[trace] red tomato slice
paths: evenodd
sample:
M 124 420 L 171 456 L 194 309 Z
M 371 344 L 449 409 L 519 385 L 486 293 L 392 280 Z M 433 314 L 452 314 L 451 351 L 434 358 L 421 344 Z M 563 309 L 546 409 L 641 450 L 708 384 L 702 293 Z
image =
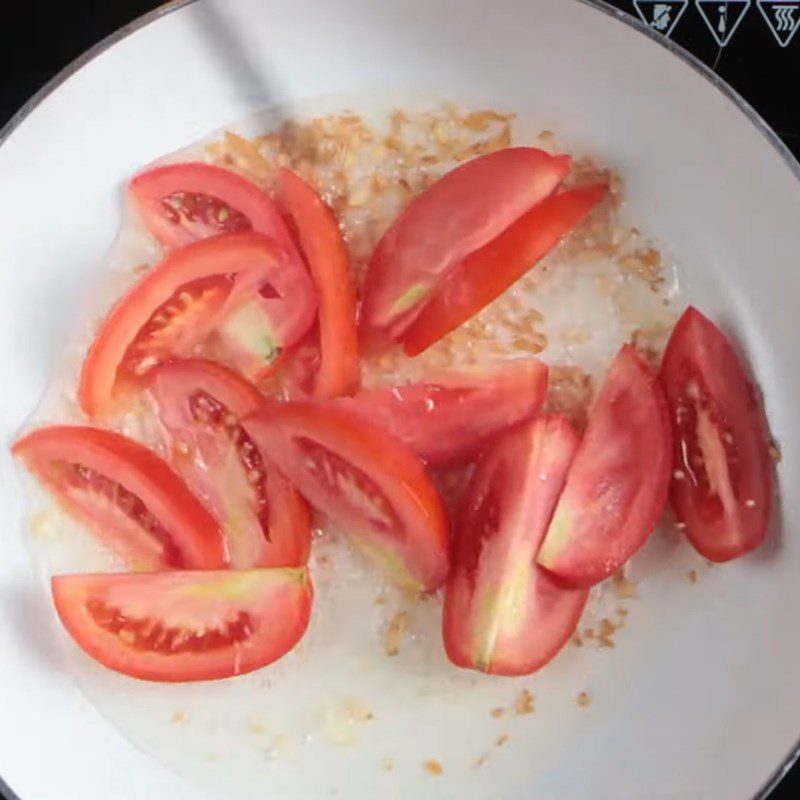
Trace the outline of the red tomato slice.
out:
M 379 243 L 372 257 L 366 280 L 361 316 L 363 339 L 374 346 L 396 341 L 410 324 L 445 275 L 466 257 L 497 237 L 522 215 L 553 192 L 567 174 L 572 160 L 566 156 L 554 157 L 536 148 L 518 147 L 505 149 L 468 161 L 445 175 L 425 192 L 413 199 Z
M 580 439 L 568 421 L 557 416 L 543 416 L 504 435 L 482 456 L 473 475 L 455 533 L 453 567 L 446 589 L 443 627 L 444 643 L 450 660 L 459 666 L 499 675 L 524 675 L 540 669 L 559 652 L 575 629 L 589 596 L 587 590 L 563 588 L 544 570 L 536 565 L 536 557 Z
M 184 571 L 149 574 L 92 574 L 57 576 L 51 582 L 56 611 L 73 640 L 89 655 L 112 670 L 147 681 L 178 682 L 222 679 L 251 672 L 278 660 L 297 644 L 308 626 L 313 592 L 310 578 L 306 569 L 264 569 L 245 571 Z
M 11 449 L 42 482 L 64 509 L 87 525 L 101 542 L 122 556 L 131 568 L 141 570 L 181 568 L 194 569 L 217 569 L 227 565 L 220 527 L 178 476 L 154 453 L 138 443 L 111 431 L 79 426 L 52 426 L 35 430 L 15 443 Z
M 660 384 L 633 347 L 625 345 L 612 364 L 602 388 L 591 409 L 587 431 L 569 472 L 568 478 L 538 557 L 538 562 L 569 587 L 588 587 L 612 575 L 642 546 L 652 531 L 665 506 L 672 467 L 672 439 L 667 406 Z
M 307 562 L 310 548 L 311 516 L 304 500 L 252 441 L 241 425 L 241 418 L 260 407 L 263 397 L 253 385 L 222 365 L 198 359 L 167 362 L 154 368 L 148 375 L 147 391 L 158 416 L 163 440 L 173 467 L 210 509 L 225 533 L 231 566 L 236 569 L 271 566 L 302 566 Z
M 448 571 L 448 535 L 445 514 L 440 498 L 418 457 L 403 443 L 353 413 L 329 403 L 307 402 L 269 403 L 245 419 L 245 428 L 255 443 L 266 452 L 301 493 L 338 528 L 345 532 L 365 551 L 389 571 L 398 582 L 416 590 L 434 590 L 443 583 Z
M 758 389 L 749 378 L 745 367 L 725 335 L 708 319 L 691 306 L 678 322 L 668 345 L 662 367 L 662 376 L 676 433 L 674 464 L 675 469 L 670 496 L 678 517 L 685 524 L 688 537 L 699 552 L 711 561 L 724 562 L 756 549 L 765 539 L 770 518 L 773 493 L 773 468 L 768 449 L 769 432 Z
M 321 360 L 314 386 L 314 394 L 321 397 L 333 397 L 350 394 L 356 390 L 360 381 L 360 374 L 356 320 L 356 295 L 351 276 L 347 251 L 337 220 L 332 211 L 309 185 L 293 172 L 283 168 L 278 174 L 278 200 L 295 225 L 301 247 L 304 253 L 319 296 L 319 336 Z
M 271 238 L 297 261 L 299 257 L 287 228 L 276 205 L 264 191 L 241 175 L 220 167 L 201 162 L 190 162 L 164 165 L 149 169 L 137 175 L 131 180 L 128 193 L 148 229 L 166 248 L 178 248 L 197 240 L 222 233 L 253 231 L 262 233 Z
M 319 345 L 317 332 L 312 329 L 312 333 L 301 342 L 286 352 L 280 362 L 271 381 L 260 388 L 268 395 L 278 395 L 290 400 L 301 400 L 311 398 L 314 392 L 315 379 L 319 372 L 321 364 L 322 356 Z
M 189 356 L 213 332 L 224 325 L 227 341 L 240 342 L 243 350 L 256 351 L 266 365 L 283 348 L 299 340 L 313 322 L 315 307 L 314 291 L 308 279 L 297 281 L 298 271 L 287 268 L 287 258 L 271 240 L 258 233 L 230 233 L 194 243 L 172 253 L 145 274 L 120 300 L 107 317 L 90 349 L 83 367 L 79 391 L 80 406 L 91 417 L 105 416 L 113 411 L 121 395 L 157 363 L 174 356 Z
M 353 410 L 405 442 L 432 467 L 442 467 L 470 460 L 493 435 L 506 428 L 536 415 L 543 404 L 547 390 L 548 372 L 546 365 L 534 359 L 512 361 L 484 373 L 444 375 L 438 380 L 362 392 L 340 401 L 342 406 Z
M 548 197 L 525 214 L 487 245 L 468 256 L 448 273 L 401 338 L 410 357 L 417 355 L 471 318 L 504 292 L 546 255 L 602 201 L 608 190 L 605 184 L 571 190 Z

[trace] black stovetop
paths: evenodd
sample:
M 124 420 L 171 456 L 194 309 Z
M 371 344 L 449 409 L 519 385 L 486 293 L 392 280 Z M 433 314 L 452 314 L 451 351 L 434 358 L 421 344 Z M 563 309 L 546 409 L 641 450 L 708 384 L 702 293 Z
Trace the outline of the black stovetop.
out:
M 800 77 L 800 0 L 609 0 L 609 4 L 640 19 L 705 62 L 754 106 L 799 158 L 800 156 L 800 93 L 792 82 L 794 76 Z M 161 4 L 155 0 L 71 0 L 59 3 L 52 0 L 0 0 L 0 126 L 51 76 L 97 41 L 137 16 Z M 787 800 L 800 796 L 800 767 L 796 767 L 771 797 L 775 800 Z

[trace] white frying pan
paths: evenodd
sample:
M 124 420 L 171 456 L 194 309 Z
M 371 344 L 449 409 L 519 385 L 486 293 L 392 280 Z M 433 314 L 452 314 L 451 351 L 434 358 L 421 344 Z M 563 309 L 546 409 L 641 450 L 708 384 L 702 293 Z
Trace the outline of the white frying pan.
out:
M 800 724 L 800 625 L 800 538 L 794 528 L 800 513 L 800 388 L 798 298 L 800 294 L 800 167 L 752 109 L 696 61 L 602 4 L 571 0 L 407 0 L 403 2 L 296 0 L 200 0 L 169 4 L 104 42 L 51 83 L 0 133 L 0 362 L 5 382 L 0 397 L 1 439 L 6 444 L 39 399 L 118 222 L 119 187 L 136 168 L 223 125 L 263 108 L 320 96 L 422 92 L 449 100 L 479 102 L 535 115 L 577 150 L 594 152 L 624 175 L 632 215 L 665 242 L 682 268 L 688 296 L 738 335 L 764 390 L 773 430 L 783 446 L 782 507 L 767 547 L 739 563 L 710 570 L 695 587 L 657 569 L 644 584 L 629 627 L 612 652 L 571 657 L 534 680 L 537 714 L 500 723 L 491 718 L 482 694 L 456 693 L 446 679 L 429 693 L 414 695 L 414 664 L 396 668 L 396 690 L 368 698 L 382 711 L 357 744 L 337 748 L 321 740 L 281 742 L 280 734 L 305 694 L 327 686 L 341 652 L 316 665 L 303 681 L 270 694 L 268 669 L 260 686 L 176 687 L 173 694 L 87 668 L 77 671 L 83 691 L 24 542 L 24 505 L 8 452 L 0 453 L 0 496 L 5 536 L 0 568 L 0 774 L 20 800 L 196 800 L 201 797 L 286 799 L 427 797 L 496 800 L 649 798 L 750 798 L 762 796 L 794 756 Z M 473 770 L 474 742 L 511 738 L 483 770 Z M 436 756 L 446 768 L 440 777 L 427 775 L 419 765 Z M 250 702 L 257 704 L 271 738 L 246 716 Z M 590 707 L 577 708 L 576 694 L 590 687 Z M 517 684 L 498 684 L 512 701 Z M 189 709 L 184 724 L 172 721 L 180 709 Z

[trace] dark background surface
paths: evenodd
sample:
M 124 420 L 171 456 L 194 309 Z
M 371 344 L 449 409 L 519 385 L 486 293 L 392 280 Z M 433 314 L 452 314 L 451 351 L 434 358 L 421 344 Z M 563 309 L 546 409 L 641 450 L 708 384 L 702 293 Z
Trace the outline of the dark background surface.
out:
M 800 25 L 800 2 L 767 0 L 731 0 L 727 1 L 692 0 L 658 3 L 654 0 L 638 0 L 638 6 L 645 20 L 657 28 L 678 19 L 668 38 L 687 49 L 711 67 L 749 101 L 794 152 L 800 158 L 800 92 L 792 79 L 800 76 L 800 30 L 785 47 L 779 43 L 779 36 L 785 41 L 795 24 Z M 4 124 L 44 83 L 68 63 L 105 36 L 136 17 L 161 4 L 155 0 L 5 0 L 0 0 L 0 125 Z M 800 770 L 798 766 L 772 796 L 773 800 L 788 800 L 800 797 Z M 635 0 L 611 0 L 610 4 L 637 17 Z M 775 5 L 793 6 L 794 10 L 787 14 L 783 11 L 784 31 L 776 22 Z M 774 34 L 759 9 L 762 5 L 779 30 Z M 723 48 L 713 36 L 712 26 L 720 37 L 729 36 Z M 704 20 L 698 5 L 707 11 L 711 24 Z M 738 25 L 733 31 L 733 24 L 746 6 Z M 676 14 L 682 6 L 683 12 L 679 19 Z

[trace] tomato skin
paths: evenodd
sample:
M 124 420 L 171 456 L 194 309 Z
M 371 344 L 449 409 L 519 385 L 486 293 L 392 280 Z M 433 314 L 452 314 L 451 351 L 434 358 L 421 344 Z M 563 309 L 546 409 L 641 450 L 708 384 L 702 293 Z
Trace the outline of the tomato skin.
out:
M 184 162 L 159 166 L 145 170 L 132 178 L 128 188 L 128 194 L 150 233 L 164 246 L 172 249 L 181 247 L 208 236 L 226 232 L 234 232 L 231 227 L 197 224 L 193 226 L 172 221 L 178 214 L 168 214 L 164 200 L 179 193 L 185 193 L 213 198 L 229 208 L 229 218 L 238 214 L 236 230 L 259 232 L 271 238 L 298 263 L 299 258 L 293 242 L 277 207 L 268 194 L 246 178 L 225 168 L 202 162 Z
M 312 505 L 370 555 L 387 567 L 397 581 L 415 590 L 432 591 L 442 584 L 448 573 L 448 533 L 445 512 L 440 498 L 421 461 L 408 447 L 380 428 L 330 402 L 305 401 L 301 402 L 267 403 L 244 420 L 246 430 L 259 447 L 270 455 L 279 468 Z
M 551 250 L 603 200 L 609 190 L 605 184 L 569 190 L 547 197 L 516 221 L 495 239 L 468 256 L 448 273 L 401 338 L 408 356 L 416 356 L 478 313 L 526 273 Z
M 563 490 L 538 557 L 538 562 L 566 586 L 586 589 L 610 576 L 638 551 L 653 530 L 665 506 L 672 468 L 672 434 L 666 402 L 660 383 L 631 345 L 625 345 L 614 360 L 590 412 L 588 427 L 571 467 Z
M 189 355 L 234 310 L 266 284 L 273 286 L 281 297 L 260 300 L 266 313 L 274 317 L 276 333 L 286 347 L 300 339 L 313 321 L 316 304 L 312 286 L 310 294 L 305 290 L 306 284 L 297 284 L 295 272 L 286 269 L 286 257 L 273 241 L 258 233 L 230 233 L 199 241 L 175 251 L 147 272 L 117 303 L 106 318 L 89 350 L 83 366 L 78 393 L 81 408 L 89 417 L 98 418 L 110 415 L 118 406 L 123 389 L 122 368 L 134 348 L 141 333 L 173 298 L 182 294 L 182 287 L 201 281 L 212 281 L 213 299 L 208 307 L 184 329 L 178 316 L 177 331 L 168 341 L 144 342 L 137 354 L 142 366 L 150 359 L 156 362 L 172 357 Z M 135 384 L 146 370 L 136 368 L 124 377 Z
M 264 569 L 247 571 L 222 571 L 121 574 L 91 574 L 56 576 L 52 580 L 52 592 L 57 614 L 73 640 L 90 656 L 108 668 L 137 679 L 162 682 L 181 682 L 215 680 L 243 674 L 259 669 L 279 659 L 295 646 L 307 629 L 314 591 L 306 569 Z
M 543 405 L 547 391 L 548 367 L 535 359 L 509 361 L 485 372 L 444 374 L 438 379 L 412 384 L 361 392 L 353 397 L 340 400 L 341 406 L 355 411 L 405 442 L 433 469 L 465 462 L 474 457 L 492 436 L 510 426 L 535 416 Z
M 228 565 L 220 527 L 185 484 L 162 459 L 142 445 L 117 433 L 90 427 L 57 425 L 37 429 L 18 440 L 12 447 L 13 454 L 24 462 L 27 468 L 43 482 L 62 507 L 90 527 L 99 539 L 114 549 L 135 569 L 218 569 Z M 78 464 L 114 482 L 141 500 L 150 514 L 160 523 L 170 540 L 159 544 L 152 535 L 134 541 L 129 527 L 121 527 L 121 518 L 105 515 L 103 507 L 110 505 L 105 499 L 100 506 L 82 491 L 77 491 L 69 484 L 62 464 Z
M 711 561 L 724 562 L 737 558 L 759 547 L 767 536 L 773 500 L 773 466 L 769 451 L 769 429 L 758 390 L 748 375 L 744 364 L 723 332 L 695 308 L 689 307 L 676 325 L 667 347 L 661 373 L 676 433 L 674 451 L 674 474 L 671 487 L 671 500 L 677 516 L 686 526 L 687 537 L 698 551 Z
M 589 595 L 586 590 L 562 588 L 546 571 L 536 565 L 536 556 L 580 439 L 567 419 L 545 415 L 516 427 L 496 440 L 480 459 L 471 480 L 454 537 L 453 569 L 447 583 L 443 622 L 443 636 L 448 657 L 455 665 L 497 675 L 525 675 L 539 670 L 560 651 L 576 627 Z
M 356 319 L 356 293 L 351 276 L 348 253 L 334 213 L 323 201 L 310 185 L 292 171 L 284 168 L 279 171 L 277 181 L 278 200 L 296 227 L 301 248 L 304 253 L 319 296 L 319 335 L 321 358 L 319 369 L 314 382 L 314 395 L 323 398 L 351 394 L 359 387 L 360 373 Z
M 300 495 L 262 452 L 258 452 L 241 428 L 241 419 L 261 406 L 264 398 L 252 384 L 222 365 L 202 359 L 168 361 L 152 369 L 147 377 L 147 394 L 160 421 L 161 435 L 172 465 L 197 495 L 203 499 L 225 532 L 231 566 L 235 569 L 249 569 L 257 567 L 298 567 L 307 564 L 311 542 L 311 518 L 308 506 Z M 259 470 L 258 482 L 254 485 L 249 479 L 253 469 Z M 242 448 L 247 448 L 248 469 L 241 457 Z M 214 419 L 209 409 L 217 409 L 221 419 Z
M 571 160 L 567 155 L 554 157 L 536 148 L 516 147 L 502 150 L 468 161 L 446 174 L 426 191 L 413 199 L 380 241 L 372 257 L 366 279 L 361 315 L 362 341 L 374 349 L 397 340 L 411 323 L 431 293 L 447 273 L 467 256 L 493 240 L 528 210 L 553 192 L 569 171 Z

